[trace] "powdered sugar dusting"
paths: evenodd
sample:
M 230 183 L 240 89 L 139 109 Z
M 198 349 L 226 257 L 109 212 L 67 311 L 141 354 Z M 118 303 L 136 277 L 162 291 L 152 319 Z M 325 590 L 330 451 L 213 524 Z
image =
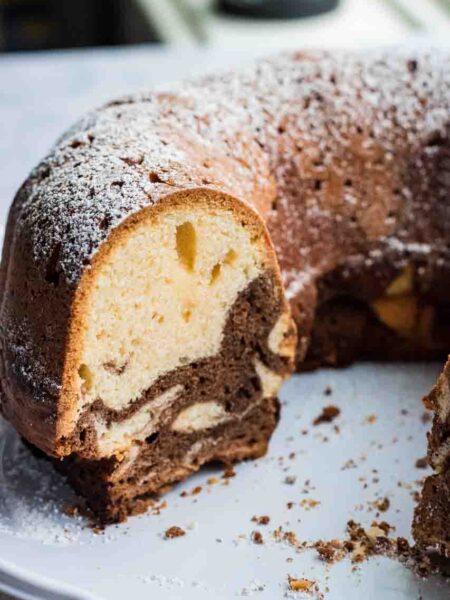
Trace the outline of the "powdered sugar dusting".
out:
M 305 270 L 301 271 L 292 270 L 290 271 L 284 271 L 282 275 L 283 275 L 283 281 L 285 288 L 285 294 L 287 299 L 290 300 L 294 298 L 300 294 L 302 290 L 303 290 L 314 281 L 314 277 L 317 273 Z
M 16 227 L 18 235 L 31 236 L 34 259 L 39 269 L 49 261 L 56 245 L 59 249 L 56 263 L 67 283 L 73 284 L 109 232 L 128 216 L 176 189 L 205 185 L 224 187 L 251 201 L 258 201 L 258 193 L 265 189 L 267 178 L 273 170 L 282 189 L 284 175 L 279 163 L 289 160 L 290 145 L 299 141 L 306 147 L 311 140 L 323 154 L 330 139 L 372 121 L 372 136 L 383 143 L 385 153 L 393 152 L 400 130 L 412 146 L 421 145 L 428 136 L 445 134 L 449 110 L 450 72 L 447 55 L 436 50 L 416 52 L 396 49 L 355 54 L 342 52 L 286 55 L 260 62 L 244 71 L 176 85 L 157 93 L 138 95 L 120 100 L 91 113 L 68 131 L 33 174 L 18 198 L 19 209 Z M 287 144 L 285 134 L 290 130 L 300 138 Z M 356 201 L 348 192 L 348 202 Z
M 0 531 L 20 538 L 37 541 L 47 545 L 64 545 L 81 542 L 80 538 L 85 526 L 82 517 L 70 517 L 64 513 L 64 505 L 76 498 L 48 461 L 35 458 L 6 423 L 0 418 L 0 484 L 2 492 L 0 498 Z

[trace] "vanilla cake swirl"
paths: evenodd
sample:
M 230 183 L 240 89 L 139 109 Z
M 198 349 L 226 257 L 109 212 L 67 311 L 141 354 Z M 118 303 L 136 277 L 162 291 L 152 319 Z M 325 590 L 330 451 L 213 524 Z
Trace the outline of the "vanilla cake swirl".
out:
M 450 59 L 446 51 L 396 51 L 295 53 L 261 61 L 243 71 L 214 76 L 115 101 L 91 113 L 69 130 L 21 187 L 10 210 L 2 259 L 1 352 L 2 412 L 28 441 L 50 455 L 103 521 L 116 521 L 145 508 L 153 494 L 212 460 L 230 461 L 263 455 L 278 418 L 277 389 L 292 370 L 347 363 L 356 358 L 389 359 L 432 359 L 444 356 L 450 345 L 450 202 Z M 445 472 L 450 450 L 448 433 L 439 437 L 439 468 Z M 442 527 L 430 543 L 449 551 L 449 528 Z M 448 480 L 439 493 L 449 503 L 450 487 Z M 422 527 L 419 513 L 414 531 Z

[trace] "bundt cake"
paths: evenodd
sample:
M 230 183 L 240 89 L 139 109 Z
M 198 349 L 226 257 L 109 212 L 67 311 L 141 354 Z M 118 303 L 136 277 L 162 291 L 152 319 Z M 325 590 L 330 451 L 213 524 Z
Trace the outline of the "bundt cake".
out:
M 89 114 L 65 134 L 19 190 L 9 213 L 1 269 L 1 412 L 29 442 L 50 456 L 103 521 L 117 521 L 146 508 L 153 494 L 212 460 L 230 461 L 263 455 L 278 418 L 277 390 L 291 370 L 345 364 L 355 359 L 440 359 L 450 347 L 450 56 L 446 51 L 394 49 L 349 53 L 304 52 L 263 60 L 241 72 L 209 77 L 150 93 L 119 99 Z M 436 474 L 427 482 L 413 528 L 419 541 L 450 551 L 450 526 L 447 519 L 450 497 L 450 406 L 448 368 L 428 400 L 436 415 L 429 446 Z

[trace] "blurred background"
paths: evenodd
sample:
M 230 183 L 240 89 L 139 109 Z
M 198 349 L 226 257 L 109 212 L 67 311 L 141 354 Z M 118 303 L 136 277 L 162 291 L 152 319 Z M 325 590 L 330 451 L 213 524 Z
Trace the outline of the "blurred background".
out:
M 320 45 L 351 46 L 396 40 L 412 34 L 425 34 L 450 38 L 450 0 L 0 0 L 0 51 L 6 52 L 138 44 L 143 43 L 192 46 L 283 48 Z
M 0 180 L 0 228 L 13 195 L 29 171 L 48 150 L 61 132 L 88 110 L 113 98 L 185 78 L 243 65 L 262 55 L 289 48 L 316 47 L 341 47 L 358 48 L 407 40 L 450 44 L 450 0 L 0 0 L 0 162 L 2 169 Z

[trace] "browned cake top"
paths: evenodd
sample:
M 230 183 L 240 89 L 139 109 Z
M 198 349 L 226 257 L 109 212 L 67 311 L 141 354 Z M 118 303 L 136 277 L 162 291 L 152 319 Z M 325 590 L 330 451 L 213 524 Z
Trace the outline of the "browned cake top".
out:
M 45 160 L 37 167 L 17 197 L 15 211 L 17 236 L 30 238 L 35 262 L 48 276 L 66 281 L 70 285 L 77 282 L 85 265 L 112 228 L 132 213 L 181 187 L 214 186 L 248 200 L 267 215 L 273 201 L 289 203 L 292 188 L 300 179 L 320 181 L 320 174 L 337 152 L 343 157 L 338 169 L 346 170 L 346 148 L 367 162 L 382 161 L 385 168 L 395 169 L 400 153 L 410 154 L 426 145 L 426 155 L 432 157 L 447 138 L 450 103 L 450 60 L 445 52 L 395 50 L 391 52 L 289 54 L 260 62 L 244 71 L 183 83 L 167 90 L 120 99 L 89 114 L 64 135 Z M 297 272 L 316 259 L 306 260 L 303 265 L 289 265 L 290 248 L 299 241 L 289 237 L 297 231 L 289 222 L 303 216 L 307 204 L 310 239 L 301 243 L 307 253 L 335 213 L 351 214 L 355 203 L 364 201 L 348 182 L 343 194 L 344 205 L 334 206 L 331 194 L 319 194 L 320 183 L 315 183 L 315 194 L 305 189 L 303 205 L 283 212 L 283 244 L 279 244 L 280 262 L 286 266 L 288 284 L 290 267 Z M 359 219 L 368 236 L 389 235 L 389 245 L 399 247 L 410 233 L 384 223 L 386 215 L 371 212 L 369 205 L 365 223 L 363 214 Z M 414 165 L 425 181 L 430 167 L 421 153 Z M 448 193 L 448 171 L 429 203 Z M 412 196 L 407 180 L 395 191 L 400 201 Z M 429 247 L 415 243 L 412 251 L 429 252 Z M 447 208 L 443 228 L 450 221 Z

